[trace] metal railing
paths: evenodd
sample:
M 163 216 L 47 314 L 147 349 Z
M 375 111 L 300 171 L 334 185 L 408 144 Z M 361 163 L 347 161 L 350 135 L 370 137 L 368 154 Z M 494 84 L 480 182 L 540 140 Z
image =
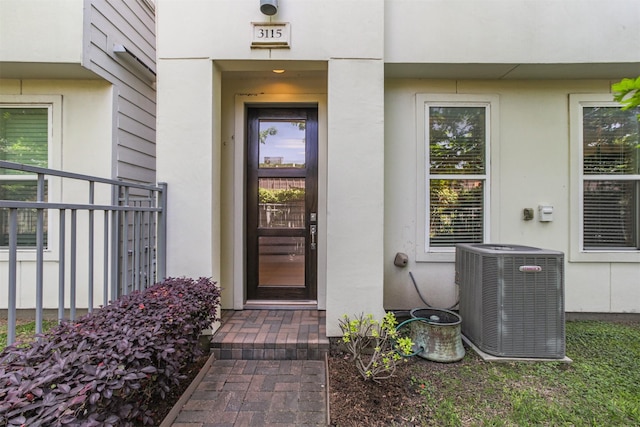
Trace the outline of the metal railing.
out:
M 96 270 L 96 264 L 102 264 L 102 305 L 106 305 L 120 296 L 136 290 L 141 290 L 164 278 L 166 270 L 166 203 L 167 185 L 163 183 L 156 185 L 141 184 L 72 173 L 56 170 L 0 161 L 0 169 L 10 170 L 12 174 L 35 174 L 37 178 L 37 193 L 34 201 L 0 200 L 0 215 L 3 219 L 0 232 L 8 234 L 8 246 L 0 247 L 0 252 L 8 253 L 7 260 L 0 263 L 8 263 L 7 344 L 12 344 L 16 339 L 18 267 L 19 257 L 24 257 L 23 253 L 35 251 L 35 298 L 34 302 L 36 333 L 42 333 L 45 253 L 49 263 L 55 250 L 47 245 L 53 239 L 46 239 L 46 235 L 58 237 L 57 253 L 53 261 L 57 263 L 58 320 L 63 320 L 67 311 L 69 320 L 76 320 L 77 294 L 79 282 L 77 275 L 79 264 L 86 263 L 87 311 L 93 311 Z M 65 190 L 72 181 L 74 190 L 79 182 L 85 183 L 81 191 L 87 202 L 75 203 L 46 200 L 51 192 L 46 184 L 49 179 L 59 180 L 59 187 Z M 35 217 L 35 247 L 26 248 L 18 243 L 19 212 L 30 211 Z M 105 205 L 95 203 L 97 185 L 104 194 L 109 188 L 111 201 Z M 96 261 L 96 244 L 102 244 L 102 261 Z M 87 253 L 78 254 L 79 239 Z M 79 233 L 79 225 L 86 225 L 86 234 Z M 69 290 L 69 304 L 65 304 L 65 289 Z M 95 223 L 102 224 L 103 232 L 96 231 Z M 25 286 L 25 277 L 21 277 L 21 286 Z M 57 224 L 50 224 L 52 218 L 57 219 Z M 57 216 L 47 214 L 54 211 L 58 212 Z

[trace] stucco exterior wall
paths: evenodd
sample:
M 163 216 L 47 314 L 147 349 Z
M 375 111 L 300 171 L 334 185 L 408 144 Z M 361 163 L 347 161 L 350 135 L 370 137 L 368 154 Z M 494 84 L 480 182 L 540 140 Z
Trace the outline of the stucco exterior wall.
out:
M 457 297 L 453 263 L 416 262 L 416 230 L 418 222 L 422 220 L 416 201 L 419 162 L 416 158 L 416 144 L 420 143 L 415 130 L 415 95 L 422 93 L 492 94 L 499 96 L 499 134 L 492 137 L 493 150 L 491 177 L 491 243 L 520 244 L 565 252 L 566 311 L 627 312 L 640 312 L 640 263 L 581 262 L 571 259 L 569 229 L 572 222 L 578 219 L 572 215 L 569 202 L 576 189 L 570 186 L 572 172 L 569 168 L 571 152 L 569 137 L 569 93 L 608 93 L 612 81 L 601 80 L 551 81 L 485 81 L 407 80 L 386 80 L 385 102 L 385 307 L 389 309 L 406 309 L 421 305 L 408 273 L 413 273 L 423 294 L 432 306 L 449 307 L 455 304 Z M 553 222 L 523 221 L 522 209 L 528 207 L 535 209 L 542 203 L 554 206 Z M 403 269 L 393 266 L 395 252 L 406 252 L 410 259 L 408 267 Z
M 50 154 L 50 167 L 71 172 L 106 177 L 110 176 L 112 130 L 111 123 L 113 99 L 112 85 L 103 81 L 43 80 L 0 80 L 0 101 L 12 103 L 33 102 L 53 105 L 52 136 Z M 58 304 L 58 245 L 57 212 L 49 212 L 49 243 L 44 255 L 44 288 L 43 303 L 45 308 L 56 308 Z M 18 255 L 17 278 L 17 308 L 33 308 L 35 303 L 35 250 L 19 250 Z M 50 183 L 50 198 L 71 203 L 86 203 L 88 195 L 87 185 L 52 179 Z M 77 308 L 87 307 L 88 293 L 86 286 L 88 274 L 88 261 L 78 261 Z M 102 245 L 98 239 L 95 245 L 95 268 L 94 273 L 95 295 L 102 295 Z M 107 204 L 112 200 L 110 190 L 96 185 L 95 202 Z M 8 278 L 8 252 L 0 249 L 0 278 Z M 87 240 L 84 232 L 78 239 L 77 254 L 87 254 Z M 87 230 L 87 217 L 78 214 L 78 230 Z M 0 295 L 7 295 L 7 280 L 0 280 Z M 95 230 L 102 230 L 102 221 L 100 215 L 96 215 Z M 6 298 L 0 298 L 0 308 L 6 308 Z M 67 308 L 70 294 L 67 281 L 66 290 Z M 103 162 L 95 162 L 91 159 L 108 159 Z M 100 304 L 96 296 L 94 304 Z
M 343 314 L 371 313 L 378 317 L 382 314 L 381 296 L 382 292 L 384 201 L 384 132 L 385 124 L 383 114 L 383 64 L 381 60 L 330 60 L 329 75 L 329 123 L 328 128 L 329 148 L 327 217 L 328 221 L 327 236 L 327 318 L 338 320 Z M 336 335 L 340 332 L 333 320 L 327 326 L 327 334 Z
M 217 97 L 202 90 L 204 80 L 219 78 L 213 62 L 199 59 L 172 60 L 158 61 L 163 78 L 158 89 L 173 102 L 159 107 L 159 139 L 167 141 L 189 141 L 189 151 L 180 143 L 159 144 L 159 179 L 171 183 L 168 216 L 168 275 L 213 276 L 223 288 L 222 308 L 243 308 L 243 236 L 243 154 L 238 152 L 244 143 L 242 109 L 238 110 L 238 98 L 245 97 L 248 103 L 278 102 L 319 104 L 320 173 L 319 229 L 319 262 L 320 268 L 318 284 L 318 305 L 338 316 L 352 310 L 356 301 L 360 306 L 359 311 L 372 311 L 370 307 L 377 307 L 378 314 L 382 312 L 383 194 L 383 177 L 379 172 L 383 167 L 383 61 L 338 61 L 333 69 L 335 98 L 329 101 L 335 106 L 332 126 L 327 127 L 326 107 L 327 77 L 276 79 L 221 78 L 220 129 L 214 133 L 205 120 L 213 114 L 211 105 Z M 215 156 L 220 156 L 219 178 L 208 175 Z M 216 231 L 206 228 L 217 215 L 222 226 Z M 177 83 L 185 80 L 195 82 L 192 91 Z M 364 245 L 352 236 L 355 231 L 368 240 Z M 176 88 L 177 94 L 163 91 L 163 84 Z M 219 214 L 208 210 L 209 206 L 219 206 Z M 333 144 L 326 144 L 332 133 Z M 353 78 L 362 84 L 353 86 Z M 354 107 L 355 98 L 361 99 Z M 358 165 L 352 164 L 357 156 Z M 212 247 L 218 241 L 219 247 Z
M 219 138 L 213 134 L 214 106 L 214 98 L 219 96 L 219 91 L 214 92 L 214 70 L 212 61 L 206 59 L 159 61 L 158 68 L 163 77 L 158 83 L 158 90 L 167 101 L 158 105 L 157 115 L 158 119 L 157 138 L 165 143 L 157 145 L 157 172 L 159 181 L 169 183 L 167 222 L 167 275 L 219 278 L 219 250 L 213 250 L 219 247 L 219 228 L 213 224 L 219 221 Z
M 158 51 L 159 89 L 158 180 L 170 182 L 168 274 L 213 274 L 223 287 L 223 308 L 242 308 L 244 301 L 243 263 L 244 259 L 242 220 L 244 213 L 242 202 L 243 165 L 237 161 L 238 144 L 244 144 L 241 134 L 243 123 L 238 112 L 237 97 L 251 97 L 248 102 L 318 103 L 320 129 L 319 262 L 318 307 L 339 316 L 352 310 L 382 313 L 383 199 L 383 177 L 380 173 L 384 163 L 383 116 L 383 1 L 371 1 L 313 2 L 285 2 L 276 18 L 264 17 L 254 1 L 214 2 L 192 2 L 190 8 L 179 2 L 163 1 L 158 2 Z M 251 22 L 291 21 L 291 49 L 251 49 Z M 291 76 L 274 81 L 252 74 L 257 69 L 272 69 L 252 60 L 278 61 L 294 69 Z M 193 171 L 222 153 L 221 180 L 215 181 L 204 171 L 197 177 L 185 172 L 187 157 L 190 162 L 195 151 L 199 159 L 188 168 Z M 222 247 L 212 250 L 197 241 L 203 235 L 221 243 Z M 210 134 L 207 122 L 212 116 L 221 118 L 222 128 Z M 220 231 L 210 233 L 205 222 L 206 217 L 221 221 Z M 210 198 L 221 205 L 220 213 L 206 213 Z M 195 213 L 184 206 L 189 199 L 191 207 L 195 198 L 204 211 Z M 220 82 L 223 92 L 210 91 L 211 78 Z M 192 74 L 193 66 L 204 71 L 206 60 L 213 64 L 208 72 Z M 367 244 L 361 245 L 352 237 L 355 232 L 367 239 Z M 362 167 L 353 169 L 353 156 L 362 157 Z M 173 141 L 190 140 L 189 152 Z M 350 25 L 354 16 L 367 16 L 356 26 Z M 183 227 L 185 223 L 203 225 L 203 229 Z M 210 107 L 221 102 L 221 116 Z M 329 102 L 332 106 L 331 116 L 326 117 Z M 354 187 L 344 186 L 344 182 L 353 182 Z
M 372 58 L 381 57 L 384 39 L 383 23 L 385 2 L 381 0 L 346 0 L 332 1 L 310 0 L 301 1 L 291 0 L 280 0 L 278 14 L 273 17 L 264 16 L 259 9 L 259 0 L 232 0 L 222 1 L 192 0 L 188 1 L 160 0 L 157 5 L 158 17 L 158 40 L 159 58 L 200 58 L 205 57 L 229 60 L 245 59 L 266 60 L 286 59 L 325 60 L 330 57 L 343 58 Z M 251 22 L 291 22 L 291 49 L 251 49 L 252 30 Z M 353 25 L 353 17 L 358 17 L 357 25 Z
M 211 57 L 227 59 L 323 59 L 327 57 L 378 57 L 382 42 L 387 63 L 596 63 L 636 61 L 637 42 L 640 32 L 637 23 L 640 5 L 633 0 L 619 0 L 604 2 L 596 0 L 577 2 L 570 0 L 499 0 L 495 1 L 451 0 L 416 1 L 412 0 L 341 0 L 337 1 L 315 0 L 280 0 L 278 14 L 270 19 L 260 13 L 257 0 L 218 1 L 194 0 L 187 2 L 172 0 L 159 0 L 158 7 L 162 41 L 161 57 Z M 292 42 L 296 49 L 272 51 L 248 49 L 251 36 L 250 22 L 270 21 L 292 22 Z M 166 25 L 170 22 L 190 23 L 186 25 Z
M 0 37 L 0 58 L 6 62 L 77 63 L 81 63 L 83 51 L 83 0 L 48 1 L 30 0 L 1 0 L 0 5 L 0 25 L 2 37 Z M 43 37 L 43 33 L 51 36 Z
M 389 63 L 510 63 L 514 64 L 577 63 L 603 63 L 637 61 L 637 51 L 640 29 L 637 24 L 640 13 L 640 3 L 626 0 L 601 1 L 595 0 L 576 1 L 568 0 L 497 0 L 487 1 L 465 0 L 436 0 L 426 1 L 404 0 L 386 0 L 385 5 L 385 60 Z

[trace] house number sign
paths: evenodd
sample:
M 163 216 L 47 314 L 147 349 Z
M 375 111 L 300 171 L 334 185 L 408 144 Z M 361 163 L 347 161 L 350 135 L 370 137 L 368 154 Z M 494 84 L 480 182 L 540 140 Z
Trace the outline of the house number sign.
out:
M 253 35 L 251 46 L 253 48 L 290 48 L 290 23 L 252 23 Z

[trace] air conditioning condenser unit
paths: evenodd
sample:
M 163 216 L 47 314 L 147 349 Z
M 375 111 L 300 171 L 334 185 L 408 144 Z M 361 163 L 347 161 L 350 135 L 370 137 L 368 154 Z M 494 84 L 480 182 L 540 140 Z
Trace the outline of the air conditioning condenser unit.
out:
M 459 286 L 460 298 L 459 313 L 462 318 L 461 333 L 483 352 L 500 357 L 542 358 L 562 359 L 565 355 L 564 272 L 564 256 L 562 252 L 520 245 L 490 244 L 457 244 L 456 249 L 456 282 Z

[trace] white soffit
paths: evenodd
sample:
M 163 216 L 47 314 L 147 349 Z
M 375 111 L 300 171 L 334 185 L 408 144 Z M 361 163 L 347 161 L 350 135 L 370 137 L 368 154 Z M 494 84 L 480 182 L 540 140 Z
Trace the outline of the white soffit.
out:
M 101 79 L 101 77 L 78 64 L 68 63 L 42 63 L 20 62 L 0 62 L 0 78 L 11 79 Z
M 327 61 L 294 61 L 272 60 L 216 60 L 214 62 L 218 68 L 225 76 L 235 78 L 249 78 L 274 77 L 272 70 L 277 69 L 282 69 L 286 71 L 279 76 L 288 77 L 300 76 L 311 77 L 326 77 L 328 66 Z

